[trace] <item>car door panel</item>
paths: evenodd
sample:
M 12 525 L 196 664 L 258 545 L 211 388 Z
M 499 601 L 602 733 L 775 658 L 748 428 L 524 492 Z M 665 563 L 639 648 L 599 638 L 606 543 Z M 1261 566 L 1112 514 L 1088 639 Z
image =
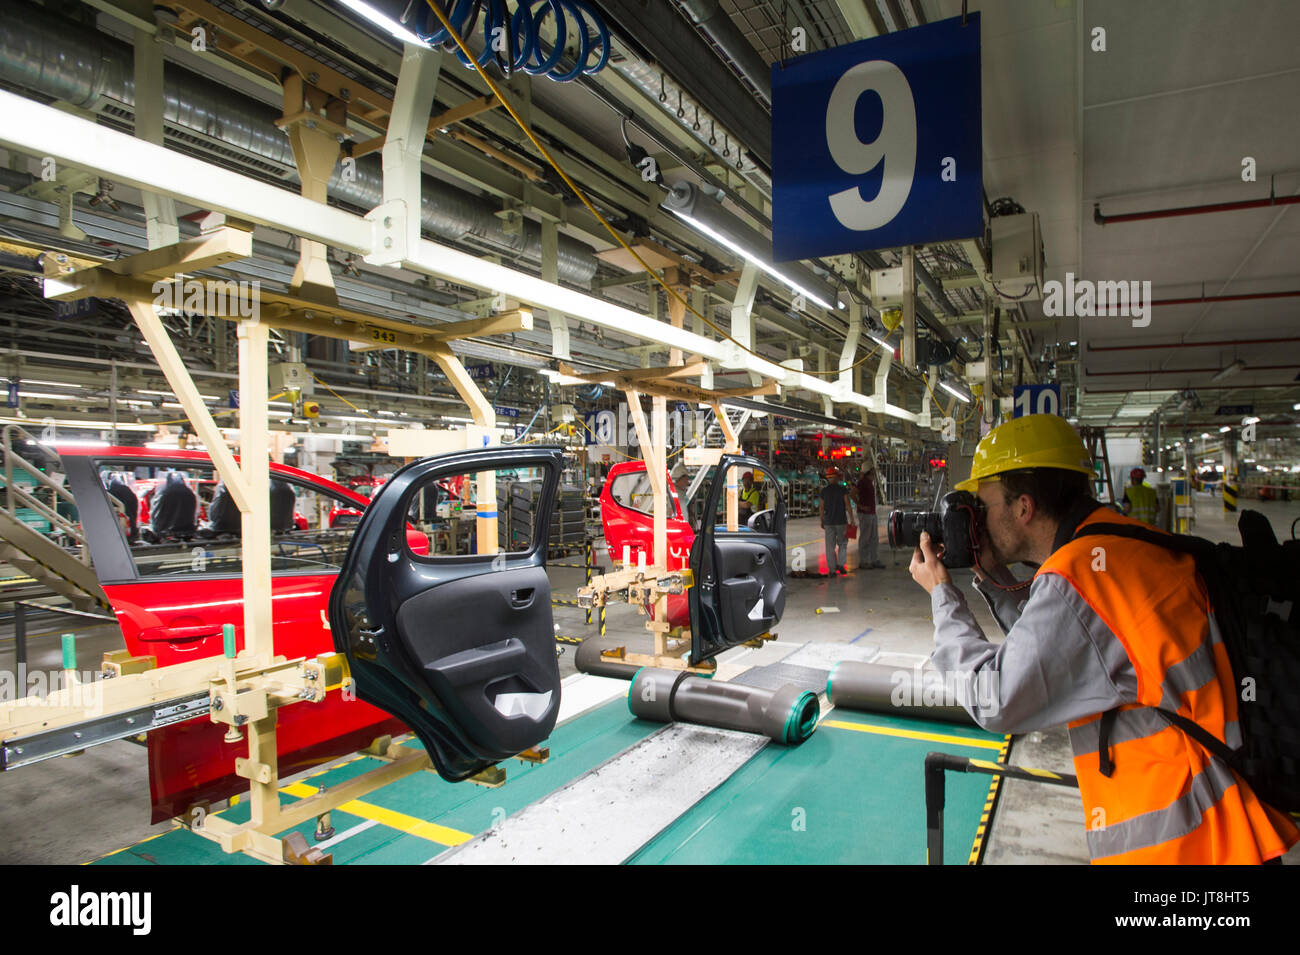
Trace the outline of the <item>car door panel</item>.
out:
M 450 780 L 460 780 L 544 740 L 555 726 L 560 694 L 549 587 L 545 571 L 545 543 L 563 456 L 559 448 L 496 448 L 448 454 L 416 462 L 397 472 L 376 494 L 358 527 L 330 600 L 330 619 L 336 648 L 348 655 L 359 696 L 402 719 L 420 736 L 440 774 Z M 404 546 L 399 532 L 411 503 L 430 483 L 460 475 L 515 468 L 539 468 L 543 475 L 530 550 L 466 556 L 416 555 Z
M 785 501 L 778 489 L 768 532 L 745 526 L 732 531 L 714 521 L 723 500 L 726 473 L 735 468 L 767 473 L 776 488 L 775 479 L 757 459 L 723 455 L 706 496 L 705 516 L 691 550 L 690 566 L 696 581 L 688 593 L 692 633 L 691 663 L 705 662 L 731 646 L 756 638 L 776 625 L 783 615 L 786 600 Z

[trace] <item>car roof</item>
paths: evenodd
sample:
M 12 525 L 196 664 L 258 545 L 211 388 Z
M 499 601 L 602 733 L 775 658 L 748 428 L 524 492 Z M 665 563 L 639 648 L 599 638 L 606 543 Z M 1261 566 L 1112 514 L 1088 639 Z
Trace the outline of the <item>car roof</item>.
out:
M 53 450 L 61 457 L 79 457 L 127 459 L 137 459 L 143 462 L 159 462 L 180 464 L 189 463 L 213 464 L 211 457 L 206 451 L 183 449 L 154 449 L 130 446 L 114 446 L 90 448 L 82 446 L 68 447 L 56 445 Z M 369 503 L 365 498 L 349 488 L 322 476 L 290 466 L 268 461 L 271 473 L 297 479 L 301 482 L 319 485 L 339 495 L 360 503 L 363 508 Z

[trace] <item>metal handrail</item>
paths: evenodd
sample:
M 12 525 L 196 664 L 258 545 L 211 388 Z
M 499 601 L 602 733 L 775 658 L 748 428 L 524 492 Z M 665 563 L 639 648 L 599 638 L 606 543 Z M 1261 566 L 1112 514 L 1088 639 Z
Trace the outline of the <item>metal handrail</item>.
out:
M 13 446 L 13 437 L 15 433 L 33 444 L 39 444 L 36 438 L 19 425 L 11 424 L 5 426 L 0 433 L 0 445 L 3 449 L 6 503 L 6 508 L 11 516 L 17 517 L 17 506 L 26 507 L 39 513 L 61 532 L 68 535 L 82 545 L 86 544 L 84 533 L 77 524 L 57 512 L 57 504 L 53 509 L 13 480 L 15 462 L 37 482 L 74 507 L 77 503 L 71 493 L 14 451 Z M 80 558 L 83 563 L 88 563 L 84 554 Z

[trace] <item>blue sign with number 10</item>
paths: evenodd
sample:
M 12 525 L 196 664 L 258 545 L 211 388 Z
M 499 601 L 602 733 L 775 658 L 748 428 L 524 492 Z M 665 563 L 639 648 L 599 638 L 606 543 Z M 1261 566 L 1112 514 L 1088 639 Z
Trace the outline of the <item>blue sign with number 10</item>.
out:
M 1013 387 L 1014 418 L 1037 414 L 1061 415 L 1060 384 L 1042 384 L 1040 385 L 1017 385 Z
M 773 259 L 780 261 L 973 237 L 983 232 L 979 14 L 972 13 L 964 25 L 959 17 L 814 53 L 772 67 L 773 111 Z

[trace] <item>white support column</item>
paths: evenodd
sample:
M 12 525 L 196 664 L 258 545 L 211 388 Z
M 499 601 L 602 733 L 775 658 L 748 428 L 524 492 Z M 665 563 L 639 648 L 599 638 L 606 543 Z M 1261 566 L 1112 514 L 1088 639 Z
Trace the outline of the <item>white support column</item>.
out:
M 753 262 L 745 261 L 730 311 L 730 333 L 734 339 L 746 348 L 753 350 L 755 346 L 754 337 L 754 324 L 752 312 L 758 286 L 759 269 Z
M 839 382 L 849 392 L 853 392 L 853 366 L 856 354 L 856 350 L 862 333 L 863 317 L 863 307 L 859 299 L 853 296 L 849 296 L 849 324 L 846 337 L 839 361 Z
M 385 238 L 393 238 L 393 253 L 414 248 L 420 241 L 420 179 L 425 138 L 429 133 L 429 114 L 433 112 L 433 92 L 438 85 L 438 74 L 442 64 L 442 51 L 434 51 L 414 43 L 407 43 L 402 52 L 402 68 L 399 72 L 387 137 L 383 142 L 383 217 L 392 219 L 395 224 L 385 231 Z
M 246 506 L 241 506 L 245 653 L 269 660 L 274 651 L 272 628 L 270 504 L 269 494 L 268 419 L 268 355 L 269 327 L 256 319 L 245 319 L 238 323 L 240 397 L 238 413 L 240 432 L 240 470 L 247 495 Z
M 541 275 L 544 281 L 558 284 L 558 225 L 553 219 L 543 218 L 541 224 Z M 555 310 L 547 310 L 547 316 L 552 335 L 552 357 L 567 359 L 571 358 L 570 347 L 570 332 L 568 316 Z
M 887 382 L 892 363 L 892 351 L 886 348 L 880 348 L 880 357 L 875 375 L 873 393 L 869 400 L 869 410 L 876 412 L 884 411 L 887 405 Z
M 137 138 L 161 146 L 164 140 L 163 115 L 163 35 L 136 29 L 134 37 L 134 133 Z M 146 232 L 149 249 L 155 249 L 177 243 L 180 237 L 174 200 L 145 190 L 142 194 L 146 216 Z
M 914 267 L 915 263 L 914 246 L 906 246 L 903 255 L 903 332 L 901 354 L 901 360 L 904 368 L 910 370 L 916 367 L 917 360 L 916 349 L 916 296 Z
M 653 396 L 652 401 L 652 419 L 651 423 L 653 455 L 646 454 L 647 465 L 653 468 L 659 480 L 652 484 L 654 495 L 653 544 L 656 565 L 667 567 L 668 550 L 667 539 L 667 513 L 668 505 L 666 467 L 667 443 L 666 410 L 666 399 L 662 396 Z
M 700 316 L 709 316 L 709 291 L 701 286 L 697 285 L 692 287 L 691 298 L 691 305 L 697 314 L 692 316 L 694 334 L 704 336 L 711 333 Z

